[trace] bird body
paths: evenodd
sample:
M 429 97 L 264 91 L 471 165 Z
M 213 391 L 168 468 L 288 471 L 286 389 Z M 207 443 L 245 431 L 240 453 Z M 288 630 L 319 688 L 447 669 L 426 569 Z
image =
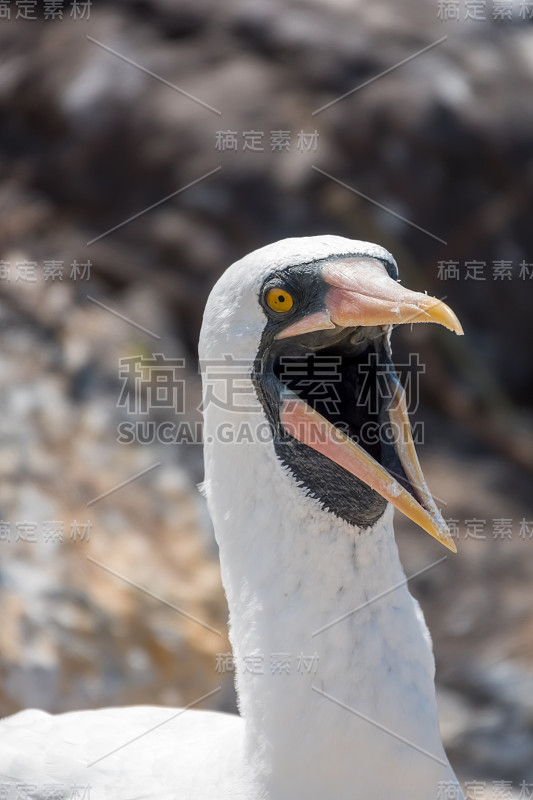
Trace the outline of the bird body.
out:
M 253 800 L 386 800 L 436 800 L 444 782 L 460 791 L 440 739 L 434 684 L 435 668 L 430 638 L 420 608 L 409 592 L 394 538 L 392 502 L 447 546 L 452 547 L 444 524 L 425 486 L 408 431 L 365 451 L 362 423 L 401 420 L 400 394 L 389 360 L 390 324 L 395 321 L 436 321 L 461 332 L 451 311 L 432 298 L 404 290 L 396 281 L 396 263 L 382 247 L 339 237 L 323 236 L 281 241 L 247 256 L 224 273 L 209 297 L 199 341 L 204 384 L 205 492 L 219 547 L 223 583 L 227 595 L 241 717 L 191 710 L 181 712 L 157 708 L 110 709 L 52 716 L 34 710 L 15 715 L 0 724 L 0 779 L 17 781 L 27 774 L 34 783 L 83 781 L 93 787 L 91 799 L 154 798 Z M 357 374 L 369 354 L 382 356 L 389 395 L 374 411 L 355 414 Z M 332 386 L 315 372 L 327 359 L 339 367 Z M 239 392 L 228 399 L 228 374 L 240 373 Z M 311 377 L 319 388 L 313 398 Z M 322 439 L 313 438 L 321 425 Z
M 2 721 L 0 737 L 0 784 L 5 800 L 17 800 L 22 797 L 34 800 L 175 800 L 218 798 L 244 798 L 242 768 L 244 762 L 240 748 L 243 738 L 243 720 L 235 715 L 196 710 L 184 711 L 161 707 L 139 706 L 123 708 L 109 708 L 52 715 L 33 709 L 20 712 Z

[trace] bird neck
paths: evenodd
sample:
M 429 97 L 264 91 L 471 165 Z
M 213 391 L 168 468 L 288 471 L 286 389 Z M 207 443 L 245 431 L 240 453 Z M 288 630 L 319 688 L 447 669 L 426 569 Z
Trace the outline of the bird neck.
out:
M 220 550 L 222 574 L 230 611 L 230 635 L 234 653 L 240 712 L 245 719 L 247 762 L 254 787 L 251 797 L 272 800 L 335 798 L 404 797 L 410 800 L 435 800 L 439 781 L 452 779 L 440 739 L 434 689 L 434 662 L 428 632 L 418 606 L 408 591 L 394 539 L 390 506 L 375 526 L 361 532 L 320 507 L 316 500 L 305 496 L 278 461 L 271 445 L 242 444 L 219 449 L 214 459 L 212 448 L 206 447 L 206 475 L 208 499 Z

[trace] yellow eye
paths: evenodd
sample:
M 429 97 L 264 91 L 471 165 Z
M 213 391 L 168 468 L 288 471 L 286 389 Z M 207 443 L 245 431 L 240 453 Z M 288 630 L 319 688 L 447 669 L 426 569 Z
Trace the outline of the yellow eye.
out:
M 284 312 L 289 311 L 292 307 L 294 302 L 292 296 L 284 290 L 279 288 L 271 288 L 268 292 L 266 298 L 266 302 L 271 309 L 277 312 Z

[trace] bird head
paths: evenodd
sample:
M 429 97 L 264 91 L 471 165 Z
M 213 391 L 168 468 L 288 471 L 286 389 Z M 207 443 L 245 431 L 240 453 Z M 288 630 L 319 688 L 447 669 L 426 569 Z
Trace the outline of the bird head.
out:
M 224 414 L 238 425 L 248 414 L 248 421 L 256 414 L 258 443 L 273 449 L 277 460 L 302 492 L 318 501 L 326 511 L 358 527 L 369 528 L 382 516 L 389 502 L 452 551 L 456 546 L 425 482 L 414 445 L 404 392 L 392 363 L 390 347 L 391 328 L 397 324 L 435 322 L 460 335 L 462 328 L 453 311 L 439 299 L 404 288 L 399 282 L 396 263 L 392 255 L 379 245 L 332 236 L 285 239 L 256 251 L 232 265 L 218 281 L 207 302 L 200 340 L 200 355 L 204 376 L 204 412 L 207 425 L 213 400 L 209 387 L 208 369 L 219 366 L 219 375 L 240 373 L 249 394 L 248 406 L 242 391 L 224 399 Z M 210 424 L 209 441 L 218 435 Z

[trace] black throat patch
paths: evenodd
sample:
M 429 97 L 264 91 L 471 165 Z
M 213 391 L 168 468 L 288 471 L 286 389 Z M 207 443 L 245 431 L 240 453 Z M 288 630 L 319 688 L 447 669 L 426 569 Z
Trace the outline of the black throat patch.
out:
M 256 391 L 272 430 L 275 451 L 282 464 L 286 465 L 305 493 L 319 501 L 323 508 L 349 523 L 362 528 L 372 527 L 386 510 L 387 501 L 362 481 L 317 451 L 287 434 L 280 421 L 280 406 L 283 394 L 288 389 L 350 436 L 405 485 L 410 488 L 393 444 L 383 437 L 383 426 L 388 419 L 386 383 L 396 377 L 385 342 L 385 332 L 380 328 L 360 328 L 324 330 L 278 340 L 275 335 L 287 325 L 325 308 L 325 295 L 328 288 L 320 275 L 320 262 L 289 268 L 271 275 L 265 283 L 259 301 L 264 305 L 264 294 L 272 284 L 281 286 L 295 298 L 295 309 L 290 315 L 271 314 L 266 307 L 268 318 L 256 357 L 252 379 Z

